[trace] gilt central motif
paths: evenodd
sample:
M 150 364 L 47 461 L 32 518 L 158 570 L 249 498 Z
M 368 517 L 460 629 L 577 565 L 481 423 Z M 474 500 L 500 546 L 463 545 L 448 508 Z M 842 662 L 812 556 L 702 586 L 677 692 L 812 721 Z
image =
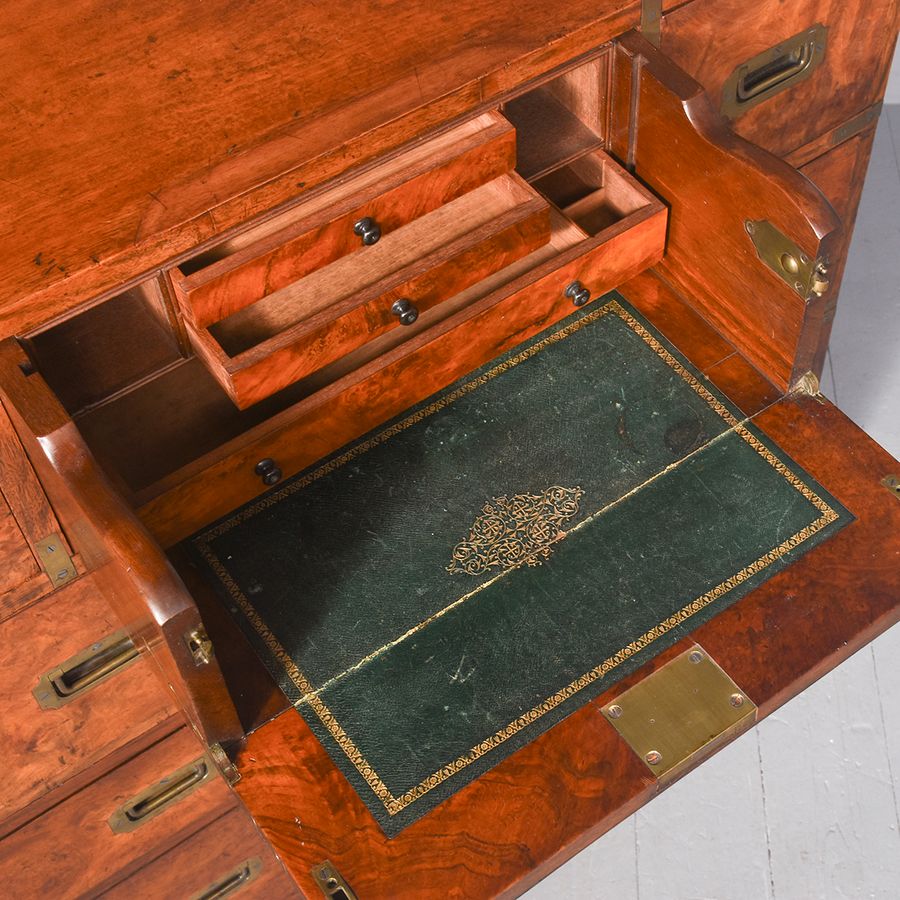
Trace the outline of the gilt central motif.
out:
M 580 500 L 585 492 L 579 487 L 569 488 L 556 485 L 547 488 L 540 494 L 525 493 L 498 497 L 484 504 L 481 515 L 476 518 L 467 538 L 454 547 L 451 564 L 447 568 L 447 572 L 479 575 L 494 567 L 514 568 L 524 564 L 534 566 L 550 556 L 552 544 L 565 536 L 560 526 L 578 513 Z

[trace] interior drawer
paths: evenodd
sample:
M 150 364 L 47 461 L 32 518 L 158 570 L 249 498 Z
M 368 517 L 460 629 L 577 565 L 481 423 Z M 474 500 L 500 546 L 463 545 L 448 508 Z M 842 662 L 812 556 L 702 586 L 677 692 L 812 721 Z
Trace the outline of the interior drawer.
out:
M 187 326 L 197 353 L 239 407 L 244 408 L 319 369 L 392 328 L 413 324 L 419 315 L 495 271 L 528 254 L 550 239 L 548 204 L 513 174 L 507 174 L 475 189 L 420 218 L 368 248 L 363 266 L 355 255 L 345 257 L 203 329 Z
M 663 255 L 667 217 L 666 207 L 601 151 L 592 151 L 536 180 L 533 188 L 550 202 L 550 240 L 532 253 L 480 281 L 420 317 L 409 330 L 414 335 L 402 344 L 392 343 L 392 332 L 366 346 L 366 358 L 354 357 L 351 374 L 342 374 L 324 390 L 322 382 L 303 400 L 144 489 L 139 496 L 141 517 L 166 547 L 265 489 L 254 469 L 258 461 L 271 457 L 286 476 L 303 468 L 581 306 L 657 262 Z M 146 419 L 150 396 L 133 396 L 129 400 L 141 404 Z M 166 444 L 194 439 L 167 433 Z
M 187 317 L 200 329 L 214 323 L 342 257 L 355 252 L 363 253 L 358 266 L 368 266 L 371 249 L 382 237 L 512 169 L 515 162 L 515 137 L 513 127 L 497 113 L 488 112 L 350 179 L 311 200 L 174 268 L 170 273 L 173 287 Z M 367 219 L 368 229 L 357 225 Z
M 184 728 L 127 762 L 5 838 L 0 855 L 0 877 L 10 895 L 60 898 L 95 896 L 234 807 L 236 799 L 189 729 Z
M 882 98 L 896 32 L 893 0 L 873 0 L 863 15 L 851 4 L 832 2 L 764 0 L 752 4 L 731 0 L 694 0 L 663 17 L 661 50 L 705 87 L 737 133 L 772 152 L 782 156 L 842 124 Z
M 166 695 L 150 672 L 148 663 L 120 631 L 121 624 L 95 587 L 91 576 L 84 576 L 0 624 L 0 644 L 5 649 L 0 660 L 0 715 L 5 723 L 7 772 L 0 785 L 0 818 L 5 819 L 19 810 L 47 805 L 54 789 L 86 779 L 98 762 L 107 768 L 177 728 L 182 722 L 173 698 Z
M 175 847 L 102 895 L 105 900 L 132 900 L 137 897 L 157 898 L 180 897 L 195 900 L 212 900 L 225 897 L 238 896 L 243 900 L 254 898 L 273 900 L 301 896 L 299 889 L 244 810 L 234 810 Z

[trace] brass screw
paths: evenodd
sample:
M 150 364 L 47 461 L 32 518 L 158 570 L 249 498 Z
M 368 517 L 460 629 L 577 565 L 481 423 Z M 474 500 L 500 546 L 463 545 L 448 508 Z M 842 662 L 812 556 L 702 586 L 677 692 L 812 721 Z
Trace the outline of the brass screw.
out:
M 622 714 L 622 708 L 618 704 L 614 704 L 608 707 L 608 713 L 609 717 L 615 719 L 619 718 Z
M 662 757 L 661 753 L 655 750 L 651 750 L 646 754 L 645 759 L 648 764 L 652 766 L 656 766 L 662 761 Z
M 690 653 L 689 659 L 691 663 L 697 664 L 701 662 L 704 658 L 703 654 L 699 650 L 695 650 Z
M 752 221 L 748 220 L 745 223 L 745 227 L 748 233 L 752 235 L 755 230 L 755 225 Z
M 730 698 L 731 705 L 735 708 L 739 708 L 744 705 L 745 700 L 744 696 L 739 693 L 733 693 Z

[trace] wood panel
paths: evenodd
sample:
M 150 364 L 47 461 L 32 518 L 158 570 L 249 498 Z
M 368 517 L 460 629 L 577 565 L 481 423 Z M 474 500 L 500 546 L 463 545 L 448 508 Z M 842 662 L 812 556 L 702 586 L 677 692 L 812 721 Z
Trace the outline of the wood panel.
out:
M 42 709 L 32 693 L 42 675 L 121 628 L 121 623 L 99 592 L 92 576 L 83 576 L 0 625 L 0 718 L 4 723 L 4 751 L 8 766 L 0 787 L 0 819 L 32 817 L 52 800 L 48 795 L 72 780 L 76 785 L 97 776 L 126 756 L 132 755 L 184 724 L 173 697 L 153 676 L 151 660 L 137 660 L 112 677 L 56 709 Z M 9 829 L 9 822 L 2 823 L 0 833 Z
M 811 362 L 797 356 L 800 342 L 814 340 L 825 300 L 814 295 L 805 300 L 761 261 L 744 225 L 749 220 L 766 220 L 796 243 L 811 260 L 834 257 L 841 224 L 823 196 L 805 179 L 785 163 L 728 132 L 700 85 L 672 64 L 638 34 L 632 32 L 622 38 L 616 65 L 616 89 L 636 96 L 637 123 L 627 144 L 612 147 L 619 159 L 634 158 L 636 174 L 671 205 L 666 257 L 656 269 L 755 366 L 782 390 L 792 386 L 797 369 L 807 372 Z
M 898 17 L 896 0 L 871 0 L 863 10 L 843 0 L 797 0 L 788 4 L 775 0 L 760 0 L 750 5 L 739 0 L 695 0 L 663 16 L 661 50 L 708 90 L 717 110 L 722 103 L 723 84 L 737 67 L 817 23 L 828 27 L 824 60 L 809 78 L 747 110 L 733 121 L 734 132 L 782 157 L 841 124 L 883 97 L 897 32 Z
M 450 9 L 409 0 L 355 4 L 336 17 L 331 7 L 260 0 L 248 17 L 245 8 L 220 0 L 196 8 L 147 6 L 137 9 L 89 0 L 58 8 L 26 0 L 4 6 L 0 18 L 0 56 L 8 73 L 2 106 L 13 125 L 1 156 L 7 186 L 0 207 L 5 224 L 0 282 L 0 336 L 23 332 L 79 303 L 112 289 L 226 231 L 458 117 L 472 113 L 513 88 L 596 47 L 638 22 L 638 0 L 575 0 L 558 9 L 533 0 L 487 4 L 463 0 Z
M 353 226 L 362 217 L 374 218 L 384 236 L 489 181 L 508 173 L 515 164 L 515 131 L 498 113 L 488 112 L 359 175 L 257 229 L 209 252 L 214 260 L 198 268 L 195 259 L 171 272 L 173 286 L 187 314 L 197 328 L 205 328 L 345 255 L 365 249 Z M 370 261 L 363 255 L 356 261 L 362 269 Z
M 598 707 L 698 640 L 760 707 L 760 715 L 767 715 L 900 618 L 900 503 L 879 481 L 897 463 L 822 397 L 797 396 L 780 400 L 755 417 L 756 424 L 861 518 L 783 570 L 665 653 L 531 743 L 388 842 L 299 716 L 292 710 L 255 732 L 238 761 L 243 777 L 237 790 L 302 887 L 310 889 L 309 867 L 329 857 L 359 894 L 368 898 L 506 896 L 520 892 L 654 795 L 656 783 L 647 784 L 648 770 L 600 716 Z
M 214 777 L 133 830 L 114 834 L 107 821 L 119 807 L 202 754 L 202 748 L 189 728 L 182 729 L 100 779 L 4 839 L 0 856 L 0 876 L 7 892 L 16 896 L 67 898 L 94 896 L 216 819 L 235 806 L 235 796 L 219 775 Z
M 148 651 L 155 665 L 152 670 L 173 693 L 189 721 L 210 744 L 237 741 L 243 733 L 214 657 L 198 665 L 191 653 L 187 635 L 202 626 L 197 608 L 160 550 L 98 469 L 78 432 L 41 377 L 24 371 L 25 355 L 13 339 L 0 343 L 0 395 L 24 448 L 60 518 L 85 568 L 94 574 L 94 582 L 140 649 Z
M 197 897 L 222 884 L 248 861 L 262 866 L 252 881 L 228 894 L 238 896 L 243 900 L 284 900 L 301 897 L 299 888 L 288 874 L 243 809 L 237 809 L 225 815 L 101 895 L 106 900 L 133 900 L 137 897 L 152 898 Z

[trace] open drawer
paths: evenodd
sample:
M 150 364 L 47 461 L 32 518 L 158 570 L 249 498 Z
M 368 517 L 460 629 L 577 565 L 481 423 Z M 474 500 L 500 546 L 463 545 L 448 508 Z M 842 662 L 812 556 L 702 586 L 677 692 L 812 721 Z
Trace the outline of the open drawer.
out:
M 766 208 L 805 255 L 817 257 L 830 220 L 822 198 L 781 163 L 701 124 L 692 87 L 678 75 L 670 91 L 659 63 L 620 66 L 616 110 L 641 110 L 641 126 L 613 128 L 608 141 L 576 127 L 524 172 L 498 175 L 541 225 L 532 249 L 433 303 L 409 326 L 389 327 L 240 412 L 198 359 L 178 360 L 67 416 L 44 377 L 40 352 L 30 365 L 18 344 L 0 345 L 0 391 L 35 467 L 90 567 L 120 570 L 109 594 L 135 580 L 123 612 L 208 740 L 230 745 L 242 777 L 235 788 L 308 894 L 327 859 L 361 897 L 491 896 L 521 890 L 628 814 L 717 747 L 776 708 L 898 616 L 900 508 L 889 478 L 896 464 L 820 397 L 765 380 L 736 346 L 741 316 L 782 330 L 783 370 L 791 374 L 800 319 L 814 306 L 760 262 L 745 226 Z M 721 699 L 727 720 L 670 771 L 653 752 L 636 753 L 616 729 L 622 692 L 675 659 L 719 665 L 735 684 Z M 547 90 L 504 106 L 520 136 L 568 91 Z M 742 277 L 720 318 L 707 314 L 736 270 Z M 403 226 L 407 230 L 496 183 L 493 179 Z M 730 249 L 727 263 L 707 267 L 711 232 Z M 742 185 L 740 204 L 718 189 L 723 181 Z M 356 676 L 381 666 L 383 676 L 359 688 Z M 475 613 L 457 633 L 445 631 L 464 613 Z M 697 294 L 688 292 L 689 276 L 706 277 Z M 271 300 L 285 285 L 230 315 Z M 750 350 L 772 344 L 753 333 Z M 648 265 L 678 284 L 678 295 Z

